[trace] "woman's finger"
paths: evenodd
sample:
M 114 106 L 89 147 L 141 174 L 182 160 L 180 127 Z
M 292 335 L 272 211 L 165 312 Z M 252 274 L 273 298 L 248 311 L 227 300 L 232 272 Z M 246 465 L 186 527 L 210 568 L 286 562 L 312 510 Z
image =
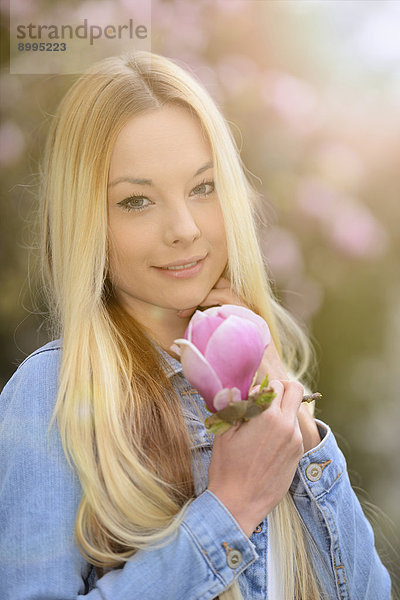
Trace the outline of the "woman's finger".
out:
M 297 418 L 297 414 L 302 402 L 303 397 L 304 393 L 304 388 L 302 384 L 297 381 L 293 381 L 283 380 L 282 382 L 284 389 L 284 391 L 281 403 L 281 410 L 284 412 L 292 413 L 295 418 Z
M 262 363 L 262 368 L 260 372 L 261 381 L 265 373 L 268 373 L 270 377 L 279 380 L 288 380 L 288 376 L 286 370 L 278 353 L 275 344 L 272 339 L 270 343 L 267 347 L 264 352 Z M 259 381 L 257 377 L 257 379 L 257 384 Z
M 275 379 L 270 381 L 270 386 L 274 391 L 276 395 L 271 404 L 275 405 L 281 409 L 281 404 L 284 392 L 284 387 L 280 380 Z
M 205 307 L 216 306 L 226 304 L 232 304 L 244 306 L 246 307 L 246 302 L 238 296 L 232 291 L 230 282 L 220 279 L 215 286 L 211 290 L 204 300 L 200 304 L 201 307 Z
M 196 307 L 198 306 L 190 308 L 177 311 L 177 315 L 181 318 L 184 318 L 192 316 L 198 307 Z
M 178 316 L 182 318 L 192 316 L 196 309 L 201 308 L 208 308 L 214 306 L 220 306 L 224 304 L 232 304 L 246 306 L 245 302 L 234 293 L 231 288 L 231 284 L 229 280 L 221 276 L 209 293 L 198 306 L 178 311 Z

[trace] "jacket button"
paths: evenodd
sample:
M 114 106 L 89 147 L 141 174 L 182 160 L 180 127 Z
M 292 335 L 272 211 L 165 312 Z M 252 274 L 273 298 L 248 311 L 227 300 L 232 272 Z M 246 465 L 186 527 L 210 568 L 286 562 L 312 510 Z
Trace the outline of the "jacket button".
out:
M 258 525 L 254 531 L 254 533 L 260 533 L 262 530 L 262 526 L 260 525 Z
M 242 562 L 242 554 L 239 550 L 235 549 L 232 549 L 227 552 L 227 558 L 226 556 L 227 564 L 231 569 L 236 569 Z
M 316 463 L 310 463 L 306 469 L 306 476 L 309 480 L 313 482 L 317 481 L 321 478 L 322 474 L 322 469 L 320 465 Z

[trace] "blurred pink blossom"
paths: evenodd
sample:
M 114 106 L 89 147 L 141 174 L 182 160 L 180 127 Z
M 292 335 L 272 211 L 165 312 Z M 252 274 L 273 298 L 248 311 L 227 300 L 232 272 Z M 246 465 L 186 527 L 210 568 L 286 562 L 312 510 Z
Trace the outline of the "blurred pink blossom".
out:
M 194 3 L 178 2 L 167 4 L 157 2 L 152 8 L 152 20 L 157 27 L 163 30 L 165 38 L 163 46 L 163 53 L 173 55 L 182 56 L 186 47 L 200 54 L 206 48 L 210 34 L 204 14 L 202 3 Z
M 239 54 L 230 54 L 223 57 L 216 66 L 218 76 L 224 87 L 231 93 L 237 93 L 249 85 L 249 80 L 250 80 L 258 75 L 258 68 L 255 62 L 246 56 Z
M 332 187 L 328 182 L 316 177 L 309 177 L 302 180 L 298 187 L 296 199 L 298 205 L 303 213 L 316 220 L 327 237 L 336 248 L 353 257 L 364 258 L 381 255 L 388 245 L 388 235 L 383 227 L 367 207 L 362 204 L 357 198 L 346 195 Z
M 30 3 L 25 0 L 0 0 L 0 9 L 2 13 L 10 13 L 12 19 L 24 18 L 30 16 L 34 11 Z
M 214 0 L 215 6 L 220 10 L 227 13 L 237 13 L 242 12 L 248 8 L 249 4 L 249 0 Z
M 289 230 L 278 227 L 267 229 L 261 241 L 262 251 L 276 281 L 280 284 L 287 284 L 300 278 L 303 270 L 303 259 L 299 242 Z
M 315 89 L 307 82 L 287 73 L 271 69 L 264 73 L 261 85 L 261 94 L 266 106 L 272 108 L 293 128 L 300 133 L 305 133 L 316 128 L 319 125 L 322 113 L 319 99 Z
M 335 212 L 340 201 L 338 192 L 326 181 L 318 177 L 309 176 L 302 178 L 298 186 L 295 198 L 297 204 L 303 213 L 308 216 L 315 219 L 321 223 L 328 221 Z
M 101 27 L 121 23 L 121 18 L 125 15 L 121 15 L 121 10 L 118 6 L 117 3 L 110 0 L 87 0 L 78 4 L 75 9 L 74 14 L 75 19 L 80 20 L 87 19 L 90 26 L 91 25 L 97 25 Z
M 168 31 L 172 30 L 174 27 L 175 14 L 173 5 L 162 2 L 160 0 L 156 0 L 152 2 L 152 10 L 151 14 L 152 20 L 153 25 L 158 28 L 162 28 L 163 30 Z M 128 3 L 132 0 L 126 0 Z
M 306 278 L 304 274 L 304 262 L 300 244 L 296 237 L 288 230 L 277 226 L 267 230 L 261 242 L 262 250 L 267 263 L 271 270 L 273 278 L 281 288 L 284 305 L 304 322 L 309 322 L 314 315 L 319 309 L 323 300 L 323 290 L 320 284 L 310 278 Z
M 319 310 L 322 304 L 324 297 L 324 289 L 320 283 L 311 278 L 303 278 L 297 282 L 296 287 L 289 290 L 282 290 L 282 293 L 285 307 L 304 323 L 309 323 L 313 317 Z
M 331 225 L 330 232 L 331 239 L 335 246 L 351 256 L 362 258 L 381 255 L 387 247 L 388 241 L 388 236 L 382 225 L 377 221 L 367 208 L 359 204 L 354 203 L 349 205 L 345 205 L 341 207 Z
M 129 0 L 119 0 L 119 4 L 128 17 L 133 19 L 135 21 L 135 25 L 148 25 L 147 20 L 151 14 L 152 17 L 152 12 L 156 7 L 158 3 L 153 0 L 141 0 L 140 2 Z M 117 11 L 119 9 L 116 7 Z

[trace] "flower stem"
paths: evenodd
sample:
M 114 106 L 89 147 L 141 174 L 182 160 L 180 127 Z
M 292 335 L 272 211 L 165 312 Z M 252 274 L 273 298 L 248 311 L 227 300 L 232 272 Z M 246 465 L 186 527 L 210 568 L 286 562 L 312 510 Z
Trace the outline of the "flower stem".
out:
M 320 400 L 322 398 L 322 394 L 318 392 L 316 392 L 316 393 L 304 395 L 302 401 L 303 402 L 307 402 L 309 403 L 316 400 Z

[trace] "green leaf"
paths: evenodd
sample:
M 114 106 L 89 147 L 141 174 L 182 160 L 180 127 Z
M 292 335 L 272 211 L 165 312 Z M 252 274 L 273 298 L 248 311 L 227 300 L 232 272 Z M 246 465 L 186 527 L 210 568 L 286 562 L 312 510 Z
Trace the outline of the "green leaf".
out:
M 276 395 L 272 388 L 261 387 L 259 391 L 249 396 L 247 400 L 242 400 L 238 402 L 231 402 L 223 409 L 215 413 L 205 419 L 205 426 L 208 431 L 216 435 L 223 433 L 228 430 L 231 426 L 246 422 L 262 413 L 270 406 L 271 402 Z M 268 376 L 265 376 L 262 386 L 268 385 Z
M 266 391 L 261 394 L 261 395 L 257 397 L 256 403 L 259 405 L 263 405 L 268 404 L 269 406 L 274 398 L 275 398 L 277 394 L 275 392 L 271 391 Z
M 248 401 L 246 400 L 236 402 L 232 402 L 226 407 L 215 413 L 220 419 L 228 423 L 233 424 L 244 416 L 246 412 Z
M 257 405 L 257 403 L 253 401 L 248 403 L 248 406 L 246 412 L 244 416 L 244 420 L 249 420 L 257 416 L 263 412 L 265 412 L 264 411 L 266 407 L 265 406 Z
M 269 382 L 269 378 L 268 374 L 266 374 L 264 379 L 260 385 L 260 390 L 263 390 L 263 388 L 268 388 Z
M 233 424 L 228 423 L 220 418 L 215 414 L 214 415 L 205 419 L 205 426 L 208 432 L 216 435 L 221 434 L 228 430 Z

